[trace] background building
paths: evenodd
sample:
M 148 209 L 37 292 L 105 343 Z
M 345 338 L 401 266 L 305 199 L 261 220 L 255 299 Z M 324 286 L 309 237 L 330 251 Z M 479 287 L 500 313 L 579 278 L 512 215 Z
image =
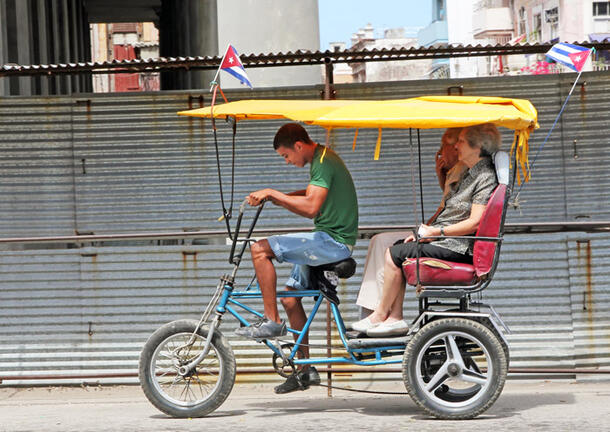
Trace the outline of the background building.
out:
M 610 36 L 610 2 L 606 1 L 584 0 L 511 0 L 510 3 L 514 37 L 519 38 L 524 42 L 531 43 L 544 43 L 567 42 L 573 43 L 593 41 L 602 41 Z M 515 56 L 511 57 L 511 71 L 520 70 L 524 67 L 535 71 L 535 65 L 545 60 L 543 55 L 527 56 L 528 57 Z M 584 70 L 599 69 L 606 69 L 609 63 L 607 52 L 600 52 Z
M 432 0 L 432 18 L 430 24 L 418 32 L 418 44 L 423 47 L 429 47 L 445 45 L 449 42 L 448 37 L 447 5 L 445 0 Z M 428 75 L 434 78 L 445 78 L 449 76 L 449 59 L 436 59 L 432 61 Z
M 153 22 L 142 23 L 91 24 L 92 60 L 100 62 L 115 60 L 125 60 L 159 58 L 159 33 Z M 97 74 L 93 76 L 93 92 L 99 92 L 150 91 L 160 91 L 160 73 L 122 73 L 120 74 Z
M 0 0 L 0 64 L 36 65 L 41 64 L 61 64 L 91 61 L 92 48 L 100 60 L 136 58 L 152 47 L 146 37 L 146 28 L 132 23 L 153 23 L 158 30 L 158 54 L 162 57 L 214 56 L 223 55 L 229 41 L 241 53 L 272 53 L 302 50 L 319 51 L 318 0 L 304 0 L 297 2 L 287 2 L 280 0 L 259 0 L 255 2 L 232 0 L 38 0 L 26 1 Z M 70 76 L 11 77 L 0 79 L 0 95 L 34 95 L 65 94 L 93 91 L 91 75 L 81 74 Z M 281 70 L 277 68 L 250 68 L 248 73 L 255 86 L 307 85 L 320 82 L 319 67 L 301 66 Z M 161 89 L 196 89 L 207 88 L 216 71 L 176 70 L 161 73 L 160 83 Z M 96 78 L 96 88 L 112 90 L 119 80 L 119 89 L 136 89 L 136 78 L 126 76 L 109 80 L 105 84 Z M 145 77 L 137 82 L 140 88 L 154 87 L 154 80 Z M 90 24 L 109 24 L 103 29 L 99 27 L 93 32 L 94 44 L 90 42 Z M 227 78 L 222 84 L 226 89 L 240 85 L 237 81 Z
M 353 82 L 395 81 L 421 78 L 425 76 L 428 70 L 430 64 L 430 60 L 411 60 L 408 61 L 368 62 L 364 63 L 350 63 Z M 411 37 L 405 37 L 405 28 L 389 29 L 384 30 L 383 37 L 375 38 L 374 29 L 370 24 L 360 30 L 352 36 L 352 43 L 351 50 L 364 50 L 402 48 L 410 48 L 418 46 L 417 38 Z

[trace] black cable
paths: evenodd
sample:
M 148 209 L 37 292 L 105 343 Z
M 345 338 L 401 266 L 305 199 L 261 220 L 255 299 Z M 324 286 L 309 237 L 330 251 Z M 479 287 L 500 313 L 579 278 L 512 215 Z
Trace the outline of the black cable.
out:
M 421 151 L 420 130 L 418 127 L 417 131 L 418 149 L 419 178 L 420 194 L 421 216 L 422 224 L 425 220 L 424 213 L 424 200 L 423 187 L 422 170 Z
M 357 389 L 353 389 L 349 388 L 332 386 L 321 384 L 317 384 L 317 386 L 329 388 L 339 390 L 355 392 L 361 393 L 378 394 L 399 395 L 408 395 L 408 393 L 406 392 L 392 392 L 380 391 L 376 391 Z
M 230 217 L 225 206 L 223 189 L 220 162 L 216 125 L 214 116 L 211 116 L 211 120 L 213 131 L 214 140 L 216 156 L 217 170 L 219 185 L 221 203 L 223 214 L 225 221 L 228 234 L 231 239 L 232 235 L 229 221 Z
M 232 217 L 232 212 L 234 200 L 234 187 L 235 183 L 234 179 L 235 169 L 235 162 L 236 132 L 237 120 L 233 118 L 232 131 L 232 159 L 231 182 L 231 200 L 229 210 L 229 217 Z
M 416 191 L 414 173 L 413 161 L 414 157 L 413 144 L 412 130 L 410 127 L 409 132 L 410 158 L 411 183 L 411 188 L 413 196 L 413 204 L 414 212 L 413 212 L 415 220 L 415 224 L 416 230 L 419 225 L 419 221 L 417 215 L 417 204 Z

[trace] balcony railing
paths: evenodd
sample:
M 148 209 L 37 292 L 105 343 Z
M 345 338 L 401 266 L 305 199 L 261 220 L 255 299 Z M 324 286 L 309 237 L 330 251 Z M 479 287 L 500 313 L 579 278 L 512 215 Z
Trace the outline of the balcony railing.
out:
M 477 11 L 481 9 L 500 8 L 508 8 L 509 6 L 509 1 L 507 0 L 481 0 L 474 4 L 474 11 Z

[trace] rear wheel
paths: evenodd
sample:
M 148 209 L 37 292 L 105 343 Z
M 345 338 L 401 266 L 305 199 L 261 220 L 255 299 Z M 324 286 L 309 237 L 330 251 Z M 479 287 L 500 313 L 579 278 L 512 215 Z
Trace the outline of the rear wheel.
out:
M 407 345 L 403 360 L 403 378 L 408 393 L 416 403 L 433 416 L 443 419 L 467 419 L 475 417 L 489 408 L 499 396 L 503 388 L 507 373 L 507 363 L 505 353 L 500 340 L 489 328 L 477 322 L 462 318 L 445 318 L 428 323 L 417 332 Z
M 192 371 L 185 373 L 179 370 L 198 356 L 204 348 L 208 333 L 208 328 L 199 328 L 192 343 L 189 342 L 197 325 L 196 321 L 182 320 L 169 323 L 158 329 L 147 341 L 140 355 L 139 377 L 141 386 L 146 396 L 153 405 L 163 412 L 174 417 L 202 417 L 214 411 L 226 400 L 234 384 L 236 369 L 234 355 L 230 346 L 222 334 L 217 329 L 214 333 L 208 354 L 204 358 Z

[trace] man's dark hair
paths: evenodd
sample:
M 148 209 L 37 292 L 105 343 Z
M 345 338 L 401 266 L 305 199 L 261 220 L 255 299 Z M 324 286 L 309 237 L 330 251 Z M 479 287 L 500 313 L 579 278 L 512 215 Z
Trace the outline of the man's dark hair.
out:
M 292 149 L 294 148 L 294 144 L 298 141 L 309 144 L 313 143 L 312 142 L 307 132 L 300 124 L 294 123 L 287 123 L 278 130 L 275 136 L 273 144 L 275 151 L 280 147 L 284 147 Z

